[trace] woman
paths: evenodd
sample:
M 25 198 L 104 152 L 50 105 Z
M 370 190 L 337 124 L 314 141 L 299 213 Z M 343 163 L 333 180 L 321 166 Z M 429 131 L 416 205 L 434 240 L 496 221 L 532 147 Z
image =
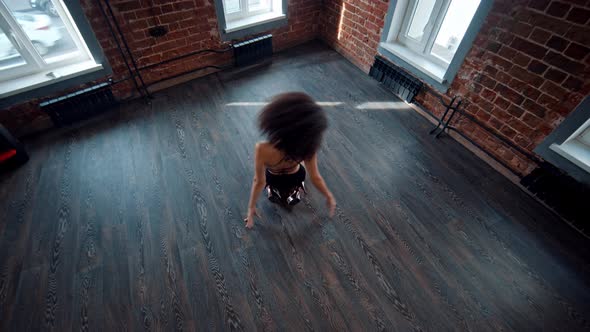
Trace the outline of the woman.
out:
M 256 201 L 262 190 L 266 187 L 269 200 L 293 205 L 300 201 L 300 193 L 304 188 L 304 182 L 306 174 L 306 168 L 312 183 L 325 196 L 330 216 L 333 216 L 336 205 L 336 201 L 319 172 L 317 162 L 317 152 L 320 147 L 323 135 L 327 127 L 327 120 L 324 110 L 314 102 L 312 98 L 303 93 L 292 92 L 278 95 L 264 108 L 259 116 L 259 127 L 262 133 L 266 135 L 268 141 L 257 143 L 255 149 L 255 173 L 251 191 L 247 216 L 245 220 L 247 228 L 252 228 L 254 224 L 254 216 L 259 216 L 256 209 Z

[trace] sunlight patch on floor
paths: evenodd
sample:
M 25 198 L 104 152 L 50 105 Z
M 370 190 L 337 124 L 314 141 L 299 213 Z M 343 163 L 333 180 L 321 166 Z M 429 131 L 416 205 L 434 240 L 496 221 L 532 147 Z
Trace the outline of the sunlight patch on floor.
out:
M 362 110 L 377 110 L 398 109 L 408 109 L 408 105 L 405 102 L 401 101 L 379 101 L 377 102 L 366 102 L 358 105 L 356 108 Z
M 408 109 L 408 104 L 403 101 L 375 101 L 373 102 L 366 102 L 358 104 L 355 108 L 361 110 L 373 110 Z M 231 107 L 261 107 L 266 106 L 269 102 L 231 102 L 226 104 L 226 106 Z M 323 107 L 335 107 L 345 105 L 345 102 L 331 101 L 320 101 L 316 103 Z
M 232 103 L 227 103 L 226 106 L 234 107 L 251 106 L 258 106 L 256 107 L 264 106 L 268 104 L 267 102 L 230 102 Z M 316 103 L 319 105 L 325 107 L 332 107 L 339 106 L 345 104 L 342 102 L 337 102 L 321 101 Z

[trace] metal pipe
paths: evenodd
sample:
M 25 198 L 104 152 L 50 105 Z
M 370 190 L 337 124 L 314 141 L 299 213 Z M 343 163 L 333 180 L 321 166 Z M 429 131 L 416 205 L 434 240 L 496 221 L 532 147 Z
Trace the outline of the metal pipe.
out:
M 447 129 L 455 132 L 461 136 L 464 139 L 478 148 L 495 161 L 504 167 L 520 177 L 525 176 L 520 171 L 516 170 L 494 155 L 489 152 L 476 142 L 461 132 L 456 128 L 452 126 L 448 126 Z M 414 104 L 436 121 L 439 118 L 427 109 L 421 104 L 417 102 L 414 103 Z
M 111 85 L 115 85 L 128 80 L 132 78 L 133 77 L 127 76 L 120 79 L 114 80 L 112 80 Z
M 537 157 L 526 151 L 510 141 L 506 138 L 498 134 L 486 126 L 476 119 L 471 115 L 466 113 L 461 110 L 458 110 L 459 113 L 467 118 L 479 126 L 491 135 L 495 137 L 501 141 L 505 144 L 517 151 L 531 160 L 538 164 L 542 164 L 542 161 Z
M 128 71 L 130 75 L 125 80 L 132 78 L 135 86 L 140 95 L 143 96 L 143 93 L 136 80 L 135 81 L 135 76 L 122 49 L 118 39 L 113 29 L 107 14 L 104 9 L 103 4 L 102 6 L 101 0 L 96 0 L 96 1 L 105 20 L 112 37 L 115 41 L 117 47 L 123 59 Z M 113 84 L 121 82 L 121 80 Z
M 513 143 L 504 137 L 498 134 L 482 123 L 471 115 L 456 107 L 456 111 L 460 113 L 460 114 L 476 124 L 483 129 L 488 133 L 501 141 L 505 144 L 510 147 L 539 165 L 543 162 L 537 157 Z M 444 106 L 447 106 L 439 95 L 427 87 L 426 92 L 429 92 L 441 101 Z M 423 105 L 420 107 L 424 109 Z M 437 116 L 434 117 L 439 120 Z M 454 130 L 458 132 L 458 129 Z M 429 111 L 428 113 L 432 115 Z
M 161 82 L 165 81 L 179 77 L 201 70 L 207 69 L 209 68 L 221 70 L 227 69 L 232 67 L 231 65 L 220 67 L 222 66 L 218 66 L 210 65 L 212 66 L 207 66 L 201 67 L 186 71 L 161 79 L 154 81 L 149 83 L 148 86 L 152 86 Z
M 451 126 L 450 126 L 446 128 L 455 132 L 461 136 L 461 137 L 469 142 L 484 152 L 484 153 L 507 169 L 516 174 L 521 178 L 525 175 L 524 174 L 517 170 L 516 170 L 497 157 L 486 150 L 480 145 L 476 142 L 461 132 L 456 128 Z
M 425 93 L 429 93 L 438 99 L 439 99 L 440 103 L 445 107 L 452 107 L 452 105 L 454 101 L 458 96 L 454 96 L 449 105 L 448 105 L 445 103 L 443 98 L 439 94 L 434 91 L 427 85 L 425 85 Z
M 148 65 L 139 67 L 139 71 L 149 69 L 175 61 L 186 58 L 191 56 L 209 52 L 220 54 L 224 53 L 233 49 L 234 48 L 229 48 L 220 50 L 208 49 L 192 52 L 175 57 L 162 61 Z M 114 85 L 122 82 L 131 79 L 130 75 L 117 80 L 113 80 L 111 84 Z M 154 82 L 146 84 L 148 86 Z M 198 70 L 198 68 L 194 70 Z M 222 68 L 225 69 L 225 67 Z
M 459 108 L 462 102 L 462 100 L 461 98 L 453 110 L 448 119 L 443 125 L 443 126 L 440 131 L 436 136 L 436 138 L 440 137 L 440 136 L 445 130 L 445 129 L 449 127 L 452 120 L 454 116 L 459 110 L 461 108 Z
M 445 122 L 444 120 L 447 115 L 449 111 L 449 110 L 453 108 L 453 112 L 454 114 L 455 110 L 453 107 L 453 105 L 457 97 L 456 95 L 455 97 L 453 97 L 449 105 L 445 105 L 445 104 L 441 99 L 441 104 L 446 107 L 445 111 L 444 112 L 440 118 L 438 119 L 438 123 L 435 128 L 432 129 L 429 133 L 429 134 L 433 134 L 442 124 L 443 126 Z M 443 129 L 435 136 L 438 137 L 442 131 L 444 131 L 444 125 Z
M 105 0 L 106 6 L 107 4 L 107 9 L 113 19 L 113 22 L 119 34 L 127 52 L 130 58 L 132 64 L 141 83 L 142 88 L 143 88 L 147 95 L 147 97 L 151 97 L 151 95 L 147 89 L 146 85 L 140 72 L 139 72 L 137 64 L 131 52 L 126 39 L 122 31 L 110 4 L 109 0 Z
M 148 69 L 162 65 L 182 59 L 192 56 L 204 53 L 210 52 L 220 54 L 224 53 L 233 49 L 234 48 L 230 47 L 229 48 L 221 50 L 208 49 L 196 51 L 185 54 L 171 58 L 152 64 L 139 67 L 139 70 L 143 70 Z

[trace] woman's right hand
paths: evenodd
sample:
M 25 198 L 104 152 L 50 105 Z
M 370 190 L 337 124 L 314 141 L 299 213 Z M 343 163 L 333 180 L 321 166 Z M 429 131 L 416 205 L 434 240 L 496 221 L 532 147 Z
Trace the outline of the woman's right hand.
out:
M 249 207 L 247 216 L 244 220 L 245 223 L 246 221 L 246 228 L 250 229 L 253 228 L 254 224 L 254 216 L 260 217 L 255 207 L 254 208 L 250 208 Z

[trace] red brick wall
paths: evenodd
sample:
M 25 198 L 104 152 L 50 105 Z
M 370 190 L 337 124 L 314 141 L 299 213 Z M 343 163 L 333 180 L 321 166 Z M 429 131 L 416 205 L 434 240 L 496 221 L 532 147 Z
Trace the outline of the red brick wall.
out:
M 585 95 L 590 94 L 590 0 L 496 0 L 493 7 L 449 90 L 444 97 L 459 95 L 469 102 L 466 110 L 492 130 L 525 150 L 530 152 L 575 108 Z M 389 0 L 326 0 L 321 30 L 322 38 L 367 73 L 375 55 L 389 4 Z M 456 125 L 472 139 L 520 173 L 526 174 L 535 166 L 528 159 L 465 119 L 461 119 Z M 422 94 L 416 99 L 439 116 L 443 110 L 437 99 L 429 95 Z M 340 20 L 343 2 L 345 7 L 342 24 Z
M 321 36 L 326 42 L 366 72 L 368 72 L 374 58 L 377 53 L 377 49 L 389 4 L 389 0 L 324 0 L 324 10 L 322 13 L 322 24 L 320 28 Z
M 152 17 L 149 0 L 115 0 L 111 2 L 116 16 L 128 41 L 132 52 L 139 66 L 153 64 L 175 56 L 202 49 L 226 48 L 228 43 L 221 42 L 213 0 L 153 0 L 155 17 Z M 272 31 L 275 50 L 280 50 L 313 39 L 317 36 L 321 4 L 315 0 L 288 0 L 288 25 Z M 113 69 L 113 79 L 119 79 L 128 76 L 126 68 L 113 40 L 102 15 L 94 0 L 82 0 L 81 4 L 103 50 Z M 39 100 L 33 100 L 0 112 L 0 122 L 17 135 L 21 136 L 47 127 L 51 122 L 37 107 Z M 153 68 L 142 72 L 144 78 L 147 83 L 192 69 L 208 65 L 221 65 L 231 63 L 231 51 L 225 55 L 209 54 L 189 58 Z M 164 25 L 169 31 L 167 35 L 157 38 L 151 37 L 147 30 L 154 25 Z M 115 93 L 120 96 L 127 95 L 132 89 L 132 83 L 128 81 L 115 86 Z

